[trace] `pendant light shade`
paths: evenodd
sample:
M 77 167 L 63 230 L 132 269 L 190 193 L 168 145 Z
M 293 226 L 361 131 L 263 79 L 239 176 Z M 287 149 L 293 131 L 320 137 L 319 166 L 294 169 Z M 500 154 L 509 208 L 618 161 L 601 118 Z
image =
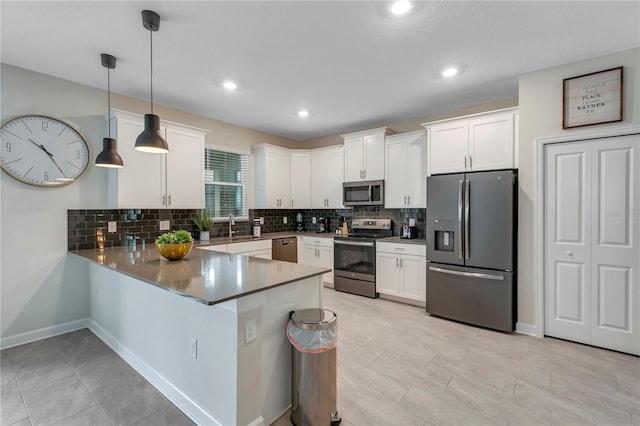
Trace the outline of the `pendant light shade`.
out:
M 139 151 L 154 153 L 167 153 L 169 150 L 167 143 L 160 134 L 159 117 L 153 113 L 153 32 L 158 31 L 160 23 L 160 16 L 155 12 L 148 10 L 141 11 L 142 17 L 143 25 L 150 33 L 151 80 L 151 112 L 144 117 L 144 130 L 137 138 L 135 144 L 135 149 Z
M 111 108 L 110 103 L 110 77 L 109 70 L 116 68 L 116 58 L 111 55 L 102 53 L 101 56 L 101 62 L 104 67 L 107 68 L 108 80 L 108 119 L 107 124 L 109 137 L 103 139 L 103 150 L 98 155 L 94 164 L 99 167 L 112 168 L 123 168 L 124 165 L 121 157 L 117 151 L 117 143 L 115 139 L 111 138 L 110 131 L 110 112 Z

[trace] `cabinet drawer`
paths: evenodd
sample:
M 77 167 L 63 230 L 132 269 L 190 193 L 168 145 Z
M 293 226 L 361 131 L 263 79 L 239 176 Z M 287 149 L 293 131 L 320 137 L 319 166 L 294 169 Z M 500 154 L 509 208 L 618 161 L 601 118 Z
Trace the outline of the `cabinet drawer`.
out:
M 403 255 L 426 256 L 426 245 L 418 244 L 412 244 L 377 242 L 376 245 L 376 251 L 378 252 L 393 253 Z
M 307 245 L 312 246 L 333 247 L 333 237 L 317 237 L 305 236 L 304 238 L 303 236 L 304 244 Z

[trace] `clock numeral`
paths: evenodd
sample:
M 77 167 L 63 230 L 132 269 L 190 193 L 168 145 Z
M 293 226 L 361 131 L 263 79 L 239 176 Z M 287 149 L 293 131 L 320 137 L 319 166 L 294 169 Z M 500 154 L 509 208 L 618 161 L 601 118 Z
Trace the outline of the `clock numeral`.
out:
M 48 132 L 49 124 L 47 121 L 42 121 L 42 131 L 47 132 Z
M 6 150 L 7 152 L 11 152 L 12 151 L 12 147 L 10 142 L 7 142 L 6 145 Z
M 45 171 L 44 174 L 44 179 L 45 181 L 49 181 L 49 176 L 48 171 Z

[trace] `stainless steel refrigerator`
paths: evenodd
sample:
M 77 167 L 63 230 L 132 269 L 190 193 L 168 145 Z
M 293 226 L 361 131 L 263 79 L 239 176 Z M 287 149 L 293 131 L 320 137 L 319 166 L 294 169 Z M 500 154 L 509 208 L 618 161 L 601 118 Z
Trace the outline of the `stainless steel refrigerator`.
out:
M 427 178 L 427 255 L 426 310 L 430 314 L 502 331 L 513 332 L 516 319 L 516 260 L 517 224 L 517 170 L 502 170 L 500 171 L 474 172 L 431 176 Z

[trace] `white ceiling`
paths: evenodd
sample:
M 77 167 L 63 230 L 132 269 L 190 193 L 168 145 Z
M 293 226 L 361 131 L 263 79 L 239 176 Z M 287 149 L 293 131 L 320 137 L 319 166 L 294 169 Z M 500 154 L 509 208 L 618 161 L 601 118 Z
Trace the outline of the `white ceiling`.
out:
M 0 2 L 2 62 L 106 90 L 106 71 L 100 64 L 99 53 L 110 53 L 118 58 L 117 68 L 111 72 L 111 87 L 114 92 L 149 101 L 149 31 L 142 27 L 140 10 L 152 9 L 161 15 L 160 31 L 153 34 L 154 54 L 154 101 L 163 105 L 297 140 L 370 128 L 486 102 L 517 97 L 518 76 L 525 73 L 640 46 L 640 1 L 539 1 L 475 1 L 417 2 L 411 12 L 402 18 L 389 15 L 389 2 L 374 1 L 5 1 Z M 459 74 L 450 80 L 439 76 L 443 68 L 452 64 L 460 68 Z M 220 87 L 224 79 L 234 79 L 240 87 L 233 93 Z M 300 108 L 308 109 L 311 115 L 303 120 L 296 115 Z

